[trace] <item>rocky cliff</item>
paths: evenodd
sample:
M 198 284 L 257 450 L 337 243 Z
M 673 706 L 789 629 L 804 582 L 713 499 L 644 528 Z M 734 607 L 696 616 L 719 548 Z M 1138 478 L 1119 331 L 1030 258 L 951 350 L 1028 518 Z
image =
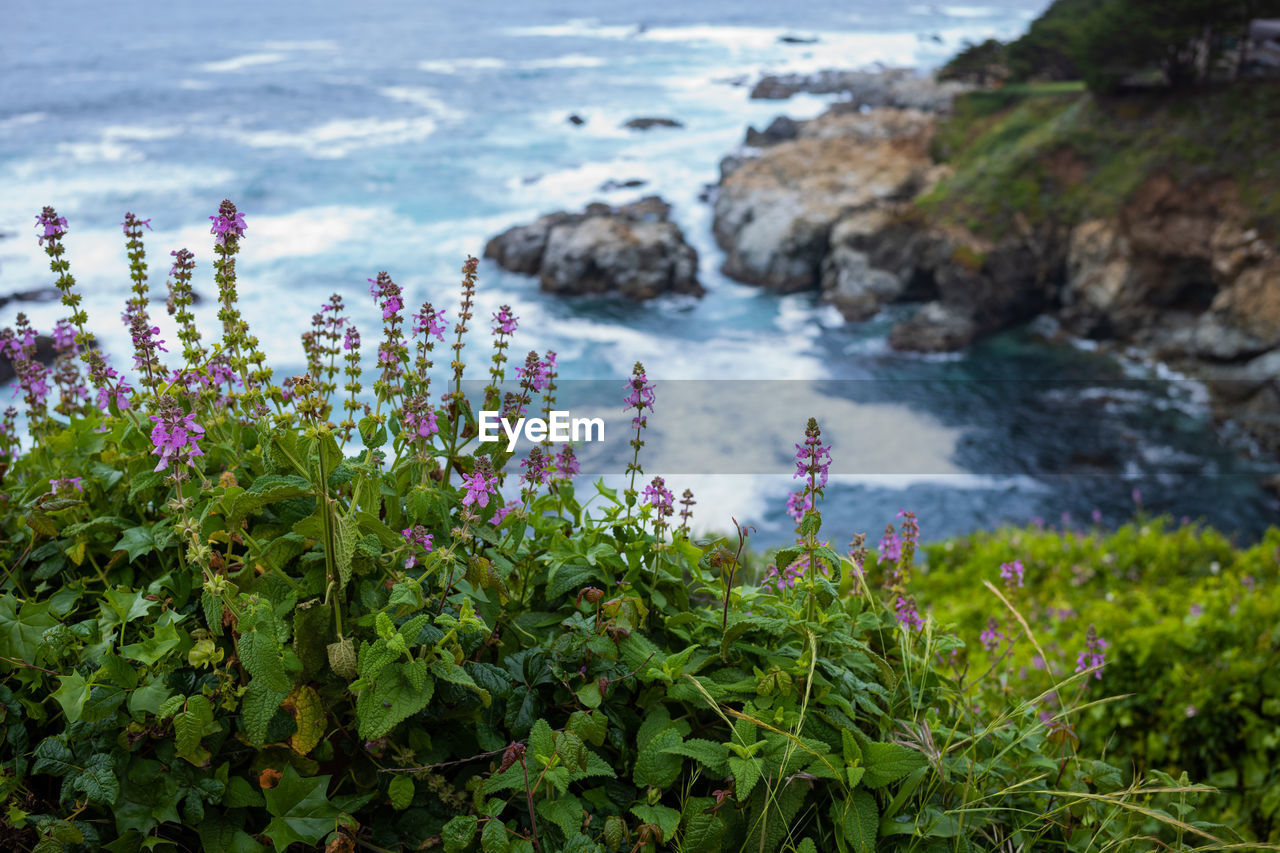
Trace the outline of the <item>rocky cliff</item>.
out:
M 1275 153 L 1280 136 L 1255 131 L 1256 126 L 1280 127 L 1280 93 L 1263 89 L 1212 96 L 1195 103 L 1097 102 L 1088 95 L 1056 89 L 1047 93 L 982 93 L 966 96 L 952 116 L 909 108 L 837 109 L 811 122 L 779 122 L 748 137 L 756 146 L 727 157 L 715 201 L 715 234 L 727 255 L 724 272 L 741 281 L 784 291 L 817 290 L 850 320 L 865 319 L 889 301 L 925 303 L 890 333 L 893 347 L 930 351 L 962 348 L 978 337 L 1049 313 L 1070 333 L 1142 349 L 1208 382 L 1218 415 L 1241 422 L 1270 451 L 1280 453 L 1280 211 Z

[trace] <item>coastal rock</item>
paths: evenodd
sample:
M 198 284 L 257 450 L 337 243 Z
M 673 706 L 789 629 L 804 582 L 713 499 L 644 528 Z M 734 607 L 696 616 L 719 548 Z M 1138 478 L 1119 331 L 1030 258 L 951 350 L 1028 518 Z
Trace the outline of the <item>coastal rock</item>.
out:
M 718 188 L 714 206 L 713 230 L 718 243 L 728 253 L 723 272 L 736 280 L 784 292 L 818 288 L 833 226 L 847 214 L 910 195 L 924 183 L 931 164 L 927 152 L 933 121 L 920 111 L 888 110 L 806 123 L 799 138 L 772 146 L 756 157 L 721 166 L 726 173 Z M 831 125 L 839 123 L 841 133 L 830 132 Z
M 926 304 L 907 321 L 895 325 L 891 331 L 889 342 L 894 349 L 921 352 L 942 352 L 956 350 L 968 345 L 977 337 L 978 329 L 973 321 L 965 312 L 957 310 L 938 301 L 934 301 Z
M 700 295 L 704 292 L 697 280 L 697 253 L 686 241 L 678 226 L 668 220 L 671 206 L 657 197 L 648 197 L 618 208 L 596 202 L 579 214 L 560 212 L 543 216 L 532 224 L 514 227 L 490 240 L 484 253 L 505 269 L 539 276 L 542 290 L 563 295 L 616 293 L 634 299 L 649 299 L 669 292 Z
M 754 99 L 785 99 L 799 93 L 844 95 L 851 106 L 910 108 L 928 111 L 948 110 L 955 95 L 973 87 L 956 81 L 939 82 L 912 69 L 903 68 L 880 71 L 853 71 L 828 69 L 809 74 L 766 75 L 755 84 L 750 95 Z
M 748 128 L 744 142 L 748 147 L 763 148 L 794 139 L 799 135 L 802 124 L 786 116 L 778 116 L 762 131 L 758 131 L 753 127 Z
M 682 128 L 684 124 L 671 118 L 659 117 L 640 117 L 628 120 L 623 125 L 624 128 L 643 131 L 657 127 L 668 128 Z
M 0 295 L 0 308 L 14 302 L 45 302 L 57 300 L 61 294 L 55 287 L 43 287 L 4 295 Z
M 607 192 L 622 189 L 630 189 L 642 187 L 646 185 L 647 181 L 640 179 L 628 179 L 624 180 L 610 179 L 600 184 L 599 190 Z
M 39 362 L 47 365 L 52 363 L 57 355 L 52 337 L 45 335 L 36 335 L 34 359 Z M 0 384 L 6 383 L 14 379 L 16 375 L 11 360 L 6 356 L 0 358 Z
M 567 122 L 575 126 L 583 126 L 587 121 L 578 114 L 570 114 L 566 119 Z

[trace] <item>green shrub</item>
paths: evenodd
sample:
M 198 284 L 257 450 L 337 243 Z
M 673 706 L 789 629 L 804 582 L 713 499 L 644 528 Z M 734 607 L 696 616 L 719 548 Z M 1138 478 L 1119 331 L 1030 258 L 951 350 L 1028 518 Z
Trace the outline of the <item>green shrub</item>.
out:
M 1036 647 L 995 594 L 983 593 L 983 580 L 1002 587 L 1001 567 L 1018 560 L 1026 571 L 1022 586 L 1010 582 L 1004 593 L 1025 619 L 1058 674 L 1074 671 L 1091 627 L 1109 643 L 1101 678 L 1086 679 L 1077 700 L 1100 700 L 1075 720 L 1074 732 L 1086 746 L 1106 751 L 1113 761 L 1139 773 L 1154 768 L 1210 781 L 1222 792 L 1202 799 L 1199 812 L 1206 819 L 1245 827 L 1255 840 L 1280 841 L 1280 659 L 1279 530 L 1272 529 L 1262 543 L 1240 550 L 1217 532 L 1188 525 L 1174 529 L 1161 520 L 1140 520 L 1109 534 L 1078 531 L 1004 530 L 927 548 L 928 571 L 918 584 L 940 621 L 955 623 L 967 641 L 967 665 L 972 672 L 993 671 L 984 681 L 988 703 L 1040 694 L 1056 677 L 1042 668 Z
M 136 371 L 124 378 L 90 344 L 63 243 L 67 222 L 46 208 L 37 226 L 72 319 L 54 331 L 60 359 L 49 369 L 31 359 L 35 333 L 23 321 L 0 334 L 28 404 L 29 446 L 20 453 L 11 417 L 3 433 L 7 459 L 0 519 L 0 716 L 7 847 L 49 850 L 179 850 L 424 849 L 504 851 L 695 850 L 807 851 L 1148 850 L 1218 849 L 1230 833 L 1199 822 L 1193 805 L 1205 789 L 1154 771 L 1128 786 L 1097 750 L 1078 750 L 1060 722 L 1079 712 L 1067 707 L 1046 727 L 1031 702 L 985 703 L 949 667 L 963 644 L 917 615 L 906 590 L 918 528 L 906 519 L 882 593 L 857 578 L 853 561 L 822 544 L 820 506 L 829 458 L 813 419 L 798 450 L 797 540 L 758 584 L 742 582 L 743 538 L 692 542 L 674 522 L 674 497 L 659 477 L 640 490 L 645 419 L 654 416 L 655 393 L 640 364 L 622 391 L 637 420 L 629 488 L 575 487 L 572 451 L 530 450 L 517 499 L 496 493 L 511 460 L 502 442 L 477 444 L 475 410 L 554 406 L 555 356 L 530 353 L 509 383 L 507 351 L 518 321 L 505 306 L 493 316 L 488 390 L 474 402 L 460 389 L 471 352 L 476 260 L 468 259 L 448 365 L 433 368 L 433 344 L 446 341 L 442 313 L 425 304 L 407 325 L 402 292 L 386 272 L 369 281 L 384 321 L 370 396 L 363 391 L 359 336 L 335 295 L 302 338 L 308 371 L 278 383 L 236 306 L 236 256 L 247 225 L 227 201 L 212 219 L 221 335 L 207 345 L 189 315 L 194 258 L 179 250 L 169 284 L 181 341 L 181 368 L 164 364 L 151 322 L 141 219 L 125 218 L 134 289 L 125 314 L 134 338 Z

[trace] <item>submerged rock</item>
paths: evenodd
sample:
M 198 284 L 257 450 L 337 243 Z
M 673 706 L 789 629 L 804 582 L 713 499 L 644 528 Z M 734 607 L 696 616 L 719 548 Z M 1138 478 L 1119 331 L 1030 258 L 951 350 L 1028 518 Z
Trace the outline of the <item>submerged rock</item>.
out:
M 701 295 L 704 291 L 697 279 L 698 256 L 677 225 L 669 221 L 670 205 L 654 195 L 626 205 L 615 207 L 600 203 L 590 204 L 583 213 L 556 212 L 542 217 L 530 224 L 512 228 L 488 241 L 484 254 L 505 269 L 538 276 L 542 290 L 563 295 L 616 293 L 639 301 L 668 293 Z
M 682 128 L 684 124 L 671 118 L 657 117 L 641 117 L 630 119 L 624 123 L 623 127 L 635 130 L 648 130 L 656 127 L 673 128 Z

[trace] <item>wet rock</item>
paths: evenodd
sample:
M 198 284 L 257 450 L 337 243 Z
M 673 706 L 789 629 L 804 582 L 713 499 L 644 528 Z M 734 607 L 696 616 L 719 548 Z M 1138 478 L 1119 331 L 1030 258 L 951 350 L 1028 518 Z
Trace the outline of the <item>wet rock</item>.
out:
M 623 180 L 609 179 L 600 185 L 599 190 L 607 192 L 622 189 L 640 188 L 646 185 L 647 181 L 640 179 L 631 179 Z
M 894 349 L 923 352 L 942 352 L 960 349 L 971 343 L 978 336 L 978 328 L 972 319 L 962 311 L 935 301 L 927 304 L 906 321 L 895 325 L 890 333 L 890 344 Z
M 778 43 L 797 45 L 807 45 L 819 43 L 819 38 L 812 36 L 800 36 L 789 34 L 785 34 L 778 37 Z
M 570 114 L 566 119 L 567 122 L 575 126 L 583 126 L 587 121 L 578 114 Z
M 625 122 L 622 126 L 628 129 L 645 131 L 656 127 L 667 128 L 682 128 L 684 124 L 671 118 L 657 117 L 641 117 L 631 119 Z
M 614 293 L 640 301 L 668 293 L 702 295 L 703 289 L 697 280 L 698 253 L 686 241 L 678 226 L 669 221 L 670 205 L 654 195 L 635 202 L 617 207 L 595 202 L 579 214 L 560 212 L 543 216 L 532 224 L 514 227 L 490 240 L 484 254 L 506 269 L 538 276 L 542 290 L 563 295 Z
M 0 295 L 0 308 L 14 302 L 46 302 L 58 300 L 61 294 L 56 288 L 49 287 L 21 291 L 6 295 Z

